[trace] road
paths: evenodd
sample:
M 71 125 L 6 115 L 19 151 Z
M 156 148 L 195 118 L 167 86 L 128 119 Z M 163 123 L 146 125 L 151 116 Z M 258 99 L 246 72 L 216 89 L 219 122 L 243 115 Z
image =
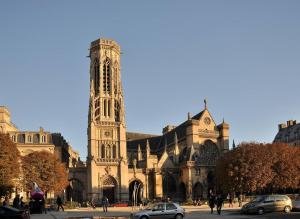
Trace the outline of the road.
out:
M 300 219 L 300 212 L 292 212 L 288 214 L 283 213 L 279 212 L 275 213 L 267 213 L 263 215 L 241 215 L 239 209 L 240 208 L 235 208 L 231 209 L 225 208 L 220 216 L 215 211 L 212 215 L 207 207 L 200 207 L 186 206 L 186 215 L 185 219 L 245 219 Z M 103 213 L 102 209 L 98 208 L 94 210 L 89 208 L 80 208 L 82 209 L 71 210 L 63 212 L 49 212 L 48 214 L 38 215 L 32 215 L 30 219 L 77 219 L 82 218 L 86 219 L 90 218 L 95 217 L 95 219 L 99 219 L 99 217 L 108 216 L 125 216 L 129 217 L 131 213 L 131 208 L 109 208 L 109 213 Z

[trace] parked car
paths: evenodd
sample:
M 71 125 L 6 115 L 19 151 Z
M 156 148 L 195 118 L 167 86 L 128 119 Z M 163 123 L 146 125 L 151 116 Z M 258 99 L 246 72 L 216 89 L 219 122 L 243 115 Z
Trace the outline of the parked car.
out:
M 0 218 L 3 219 L 30 219 L 30 214 L 28 210 L 21 210 L 8 206 L 1 206 L 0 209 Z
M 178 205 L 180 204 L 169 202 L 159 202 L 161 203 L 157 203 L 146 209 L 138 212 L 133 215 L 133 219 L 158 219 L 156 218 L 163 219 L 181 219 L 184 217 L 185 213 L 184 209 L 183 208 Z
M 242 213 L 254 213 L 263 214 L 266 212 L 284 211 L 284 212 L 288 213 L 291 211 L 292 207 L 292 202 L 290 198 L 288 196 L 284 195 L 261 195 L 263 196 L 258 196 L 250 202 L 244 205 L 241 209 Z
M 300 210 L 300 196 L 299 196 L 292 202 L 293 206 L 293 210 Z

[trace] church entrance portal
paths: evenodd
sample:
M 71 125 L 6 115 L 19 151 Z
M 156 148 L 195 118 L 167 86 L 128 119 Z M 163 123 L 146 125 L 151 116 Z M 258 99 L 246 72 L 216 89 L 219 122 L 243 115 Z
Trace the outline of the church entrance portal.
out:
M 138 204 L 142 202 L 143 194 L 143 183 L 138 180 L 133 180 L 129 185 L 129 203 L 133 205 L 136 204 Z M 135 204 L 134 202 L 135 200 Z
M 196 198 L 196 200 L 204 198 L 203 197 L 203 187 L 201 183 L 199 182 L 195 184 L 193 190 L 193 197 L 194 201 Z
M 108 198 L 109 202 L 110 203 L 114 203 L 115 201 L 115 194 L 114 196 L 115 192 L 115 187 L 104 187 L 103 190 L 103 196 L 106 196 Z
M 103 181 L 103 196 L 106 196 L 108 198 L 109 202 L 110 203 L 114 203 L 116 200 L 116 194 L 117 190 L 116 192 L 117 185 L 116 180 L 111 176 L 107 176 Z
M 185 201 L 186 199 L 186 187 L 184 183 L 182 183 L 184 182 L 180 183 L 179 187 L 180 197 L 182 201 Z

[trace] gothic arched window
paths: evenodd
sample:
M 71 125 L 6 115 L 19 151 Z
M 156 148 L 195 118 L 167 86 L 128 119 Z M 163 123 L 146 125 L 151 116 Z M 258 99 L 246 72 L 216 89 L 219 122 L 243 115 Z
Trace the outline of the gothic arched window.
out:
M 103 112 L 104 110 L 104 115 L 106 118 L 107 114 L 107 101 L 105 98 L 104 103 L 104 107 Z
M 96 57 L 94 64 L 94 84 L 95 94 L 98 94 L 99 92 L 100 78 L 100 74 L 99 70 L 100 68 L 98 59 Z
M 118 122 L 120 121 L 120 115 L 119 111 L 120 109 L 118 101 L 115 101 L 115 107 L 114 105 L 115 115 L 115 121 Z
M 107 114 L 109 118 L 111 115 L 111 102 L 112 101 L 108 100 L 108 113 Z
M 117 94 L 118 86 L 118 64 L 116 61 L 114 64 L 114 93 Z
M 105 145 L 102 144 L 101 149 L 101 158 L 105 158 Z
M 107 58 L 103 64 L 103 90 L 105 93 L 109 93 L 111 89 L 110 87 L 111 73 L 111 68 L 109 59 Z
M 114 158 L 118 157 L 116 155 L 116 145 L 113 145 L 113 149 L 112 152 L 113 158 Z

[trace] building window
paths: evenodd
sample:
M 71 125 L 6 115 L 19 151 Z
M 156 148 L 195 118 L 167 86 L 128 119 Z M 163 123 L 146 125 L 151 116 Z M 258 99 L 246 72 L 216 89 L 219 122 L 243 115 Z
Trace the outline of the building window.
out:
M 195 170 L 195 174 L 196 176 L 200 176 L 200 168 L 196 168 Z
M 27 141 L 31 143 L 32 141 L 32 136 L 30 135 L 27 136 Z
M 108 100 L 108 117 L 112 116 L 111 115 L 111 102 L 112 101 Z
M 94 64 L 94 84 L 95 94 L 97 95 L 99 93 L 100 77 L 99 78 L 100 74 L 99 71 L 100 67 L 99 66 L 99 62 L 97 58 L 96 57 Z
M 16 136 L 14 134 L 12 137 L 12 141 L 15 142 L 16 142 Z
M 120 115 L 119 111 L 120 109 L 118 101 L 115 101 L 115 105 L 114 103 L 115 107 L 114 105 L 115 117 L 115 121 L 118 122 L 120 121 Z
M 114 158 L 118 157 L 116 155 L 116 145 L 113 145 L 113 153 L 112 151 L 113 158 Z
M 102 107 L 104 107 L 103 112 L 104 110 L 104 115 L 106 118 L 107 114 L 107 101 L 105 98 L 104 102 L 104 106 Z
M 114 93 L 117 94 L 118 88 L 118 64 L 119 63 L 115 62 L 114 67 Z
M 46 143 L 46 136 L 44 134 L 42 137 L 42 143 Z
M 101 158 L 105 158 L 105 145 L 102 144 L 101 149 Z
M 111 71 L 110 62 L 108 58 L 107 58 L 104 63 L 103 66 L 103 89 L 104 93 L 109 93 L 111 89 L 110 88 Z

